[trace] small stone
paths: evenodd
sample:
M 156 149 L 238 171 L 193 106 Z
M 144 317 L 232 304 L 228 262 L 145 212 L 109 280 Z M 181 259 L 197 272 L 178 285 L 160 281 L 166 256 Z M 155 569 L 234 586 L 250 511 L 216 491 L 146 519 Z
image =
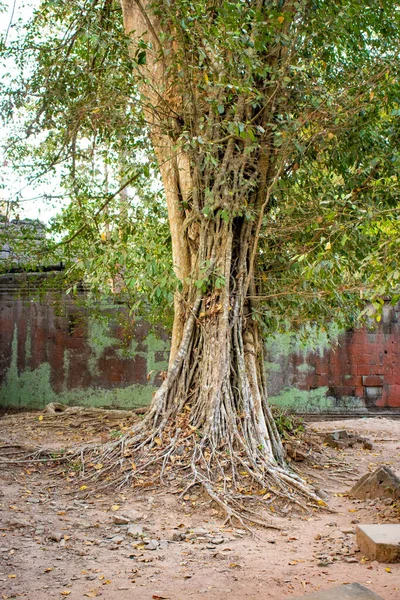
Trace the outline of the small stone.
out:
M 224 543 L 224 538 L 222 537 L 216 537 L 211 539 L 211 543 L 217 545 Z
M 127 534 L 135 539 L 137 539 L 143 536 L 144 535 L 142 526 L 137 524 L 132 524 L 128 527 L 127 532 Z
M 153 539 L 146 543 L 145 548 L 147 550 L 151 550 L 153 551 L 158 549 L 159 545 L 159 544 L 158 540 Z
M 348 563 L 358 563 L 358 560 L 354 557 L 349 557 L 345 559 L 345 562 Z
M 119 515 L 127 518 L 129 522 L 131 522 L 140 521 L 144 519 L 144 514 L 136 510 L 123 510 L 125 511 Z
M 130 523 L 130 519 L 122 515 L 113 515 L 113 523 L 117 525 L 126 525 Z
M 56 531 L 48 534 L 48 539 L 52 541 L 59 542 L 62 538 L 63 537 L 61 532 L 57 531 Z
M 38 504 L 40 503 L 40 499 L 38 498 L 32 497 L 30 497 L 26 500 L 30 503 L 34 504 Z
M 206 547 L 207 549 L 212 550 L 216 549 L 216 546 L 211 544 L 208 544 Z
M 317 540 L 321 540 L 322 538 L 321 534 L 316 534 L 318 535 L 315 535 L 314 539 Z
M 169 542 L 166 540 L 160 540 L 159 543 L 159 548 L 162 550 L 166 550 L 168 548 Z
M 207 529 L 201 527 L 198 527 L 191 529 L 191 532 L 197 535 L 205 535 L 209 533 Z
M 341 531 L 342 533 L 347 534 L 355 534 L 355 529 L 353 528 L 342 528 Z
M 110 541 L 114 544 L 119 544 L 123 542 L 125 540 L 125 536 L 121 536 L 117 535 L 115 536 L 113 536 Z

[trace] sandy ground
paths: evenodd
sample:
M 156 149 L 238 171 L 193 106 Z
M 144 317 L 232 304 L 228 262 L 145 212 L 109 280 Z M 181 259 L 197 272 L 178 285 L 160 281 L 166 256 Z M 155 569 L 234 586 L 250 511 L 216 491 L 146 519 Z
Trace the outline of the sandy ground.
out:
M 51 473 L 42 462 L 3 467 L 0 473 L 0 597 L 36 600 L 68 598 L 72 600 L 99 597 L 105 600 L 192 599 L 216 600 L 272 598 L 278 600 L 300 596 L 348 582 L 359 582 L 388 600 L 400 600 L 400 564 L 388 565 L 370 561 L 356 550 L 354 530 L 357 523 L 400 522 L 399 508 L 382 501 L 357 501 L 345 495 L 358 476 L 384 463 L 400 473 L 400 422 L 383 419 L 361 419 L 352 421 L 311 423 L 309 428 L 320 433 L 343 428 L 367 437 L 375 443 L 373 451 L 363 450 L 360 446 L 343 451 L 322 447 L 327 461 L 340 456 L 356 469 L 352 474 L 308 461 L 299 466 L 307 480 L 313 481 L 328 494 L 331 512 L 312 511 L 304 515 L 291 507 L 284 518 L 275 516 L 272 507 L 270 522 L 281 530 L 258 529 L 254 538 L 243 530 L 223 526 L 220 516 L 207 499 L 192 494 L 188 500 L 180 499 L 176 492 L 160 487 L 144 490 L 126 489 L 101 495 L 94 493 L 84 500 L 74 499 L 78 485 L 73 470 L 66 479 Z M 129 525 L 115 523 L 124 517 L 143 530 L 148 545 L 128 534 Z M 19 435 L 26 429 L 26 437 L 40 437 L 31 422 L 21 415 Z M 17 422 L 0 419 L 0 439 Z

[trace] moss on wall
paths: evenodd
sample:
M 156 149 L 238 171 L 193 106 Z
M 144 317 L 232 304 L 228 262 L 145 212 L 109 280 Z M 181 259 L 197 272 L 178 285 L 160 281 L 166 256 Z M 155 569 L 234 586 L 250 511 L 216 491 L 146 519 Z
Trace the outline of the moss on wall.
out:
M 328 395 L 328 387 L 321 387 L 313 390 L 300 390 L 296 388 L 287 388 L 277 395 L 270 397 L 269 400 L 270 404 L 286 410 L 302 413 L 339 412 L 347 410 L 360 411 L 367 411 L 361 398 L 351 397 L 344 397 L 339 400 L 333 397 Z
M 51 384 L 51 365 L 45 361 L 37 368 L 32 370 L 27 368 L 20 373 L 18 369 L 18 329 L 15 325 L 11 349 L 10 365 L 0 388 L 0 406 L 15 408 L 40 409 L 44 408 L 48 403 L 56 401 L 68 405 L 77 405 L 98 407 L 103 406 L 118 408 L 133 408 L 148 404 L 157 388 L 151 381 L 146 385 L 136 384 L 110 389 L 88 387 L 90 388 L 67 390 L 68 373 L 71 367 L 70 350 L 65 349 L 63 363 L 64 370 L 63 379 L 63 391 L 57 395 L 54 391 Z M 98 361 L 106 349 L 119 343 L 117 339 L 107 334 L 107 329 L 104 323 L 96 321 L 89 329 L 90 346 L 92 353 L 91 369 L 96 373 L 98 372 Z M 168 353 L 168 342 L 156 338 L 155 334 L 151 334 L 142 342 L 147 345 L 148 351 L 139 353 L 147 359 L 148 372 L 154 371 L 151 378 L 153 380 L 159 370 L 164 370 L 167 366 L 167 361 L 156 361 L 156 352 L 162 351 Z M 25 356 L 28 361 L 31 354 L 31 346 L 30 331 L 28 330 L 25 345 Z M 139 352 L 132 352 L 132 358 Z

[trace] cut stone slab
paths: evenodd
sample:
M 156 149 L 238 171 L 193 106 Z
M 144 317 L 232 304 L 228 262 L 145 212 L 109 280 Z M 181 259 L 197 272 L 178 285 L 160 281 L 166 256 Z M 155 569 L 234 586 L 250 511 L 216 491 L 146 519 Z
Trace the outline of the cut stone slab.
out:
M 354 497 L 361 499 L 372 499 L 386 497 L 384 498 L 400 499 L 400 480 L 391 469 L 386 466 L 381 466 L 372 473 L 365 474 L 351 489 L 349 493 Z
M 346 584 L 327 590 L 321 591 L 308 595 L 290 599 L 293 600 L 302 600 L 300 599 L 309 600 L 383 600 L 381 596 L 379 596 L 370 590 L 357 583 L 353 583 L 351 584 Z
M 377 524 L 363 525 L 359 524 L 356 529 L 356 541 L 361 552 L 371 559 L 375 560 L 382 563 L 400 563 L 400 524 Z

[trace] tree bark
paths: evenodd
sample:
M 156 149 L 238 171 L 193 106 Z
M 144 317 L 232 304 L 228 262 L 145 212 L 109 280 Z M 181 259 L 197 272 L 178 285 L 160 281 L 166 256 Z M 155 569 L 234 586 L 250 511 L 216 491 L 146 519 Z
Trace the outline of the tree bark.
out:
M 169 57 L 174 56 L 174 42 L 160 43 L 160 19 L 137 0 L 122 0 L 124 26 L 132 41 L 131 49 L 134 56 L 140 40 L 148 44 L 145 64 L 141 72 L 144 107 L 165 190 L 172 241 L 173 266 L 181 287 L 175 296 L 175 314 L 169 371 L 165 380 L 153 398 L 149 411 L 140 426 L 129 438 L 128 445 L 154 445 L 155 439 L 164 446 L 163 463 L 179 445 L 191 451 L 191 464 L 194 481 L 202 483 L 213 498 L 222 502 L 209 483 L 223 477 L 226 490 L 240 488 L 244 475 L 262 488 L 275 482 L 287 496 L 295 489 L 302 495 L 310 494 L 296 475 L 289 476 L 284 463 L 284 451 L 268 404 L 264 367 L 264 349 L 255 312 L 248 293 L 254 286 L 256 248 L 264 211 L 269 201 L 269 185 L 273 185 L 279 173 L 270 151 L 271 131 L 267 131 L 268 114 L 261 114 L 262 143 L 256 159 L 248 160 L 248 142 L 237 141 L 234 135 L 229 135 L 224 143 L 215 142 L 219 154 L 214 168 L 205 167 L 206 159 L 200 152 L 177 149 L 181 121 L 187 116 L 189 100 L 184 89 L 178 89 L 170 75 Z M 238 96 L 234 118 L 238 121 L 252 120 L 251 107 L 244 96 Z M 201 94 L 194 91 L 196 97 L 187 117 L 192 123 L 203 102 Z M 213 204 L 206 207 L 205 188 L 211 189 Z M 252 219 L 243 217 L 243 206 L 250 206 Z M 213 115 L 209 114 L 209 133 L 213 136 Z M 270 60 L 277 61 L 276 50 Z

